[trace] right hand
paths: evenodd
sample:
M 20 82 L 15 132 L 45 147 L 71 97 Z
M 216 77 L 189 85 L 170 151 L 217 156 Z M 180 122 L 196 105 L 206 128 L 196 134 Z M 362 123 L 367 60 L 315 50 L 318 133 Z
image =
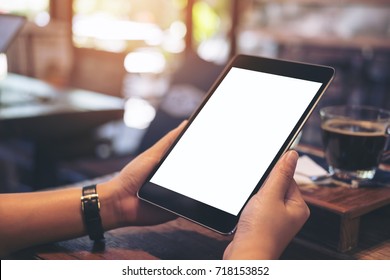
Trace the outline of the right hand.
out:
M 253 196 L 245 207 L 240 218 L 235 236 L 225 251 L 224 256 L 225 259 L 275 259 L 279 258 L 285 248 L 301 228 L 308 218 L 310 213 L 308 207 L 303 199 L 296 183 L 293 178 L 298 156 L 297 152 L 293 151 L 289 151 L 281 158 L 272 171 L 264 185 L 257 194 Z

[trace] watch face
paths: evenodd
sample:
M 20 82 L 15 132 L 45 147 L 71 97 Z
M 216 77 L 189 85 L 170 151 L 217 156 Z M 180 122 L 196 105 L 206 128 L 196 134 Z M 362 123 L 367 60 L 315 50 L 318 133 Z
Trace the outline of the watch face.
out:
M 173 117 L 180 118 L 184 118 L 190 116 L 200 104 L 206 93 L 193 86 L 188 84 L 179 84 L 171 87 L 169 91 L 165 97 L 160 107 L 163 111 L 167 113 Z

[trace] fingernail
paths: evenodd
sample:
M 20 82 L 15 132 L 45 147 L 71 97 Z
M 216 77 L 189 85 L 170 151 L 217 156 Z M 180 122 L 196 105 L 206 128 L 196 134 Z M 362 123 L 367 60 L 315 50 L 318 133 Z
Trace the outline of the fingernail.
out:
M 287 163 L 295 166 L 297 162 L 299 157 L 298 153 L 294 150 L 289 150 L 286 154 L 284 159 L 286 162 Z
M 188 123 L 188 120 L 183 120 L 179 125 L 178 127 L 182 128 L 183 127 Z

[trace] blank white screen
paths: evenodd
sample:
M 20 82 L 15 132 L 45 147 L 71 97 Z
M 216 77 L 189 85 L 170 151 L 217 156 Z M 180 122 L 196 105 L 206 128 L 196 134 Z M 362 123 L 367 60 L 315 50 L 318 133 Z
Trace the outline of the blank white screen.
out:
M 238 68 L 232 68 L 163 163 L 151 179 L 151 182 L 234 215 L 237 215 L 303 113 L 321 86 L 321 83 L 264 73 Z

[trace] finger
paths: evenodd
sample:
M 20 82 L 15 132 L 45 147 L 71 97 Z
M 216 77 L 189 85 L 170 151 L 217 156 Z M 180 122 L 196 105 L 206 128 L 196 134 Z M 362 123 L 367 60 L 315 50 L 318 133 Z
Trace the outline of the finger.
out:
M 187 123 L 186 119 L 177 127 L 169 132 L 154 145 L 144 153 L 148 155 L 156 156 L 161 157 L 168 149 L 173 143 L 183 129 L 184 127 Z
M 285 196 L 285 200 L 286 202 L 291 201 L 299 202 L 304 201 L 304 200 L 297 184 L 294 179 L 293 179 L 287 191 Z
M 151 172 L 154 167 L 164 154 L 177 138 L 184 128 L 187 123 L 186 119 L 177 127 L 169 132 L 155 144 L 138 157 L 138 161 L 133 161 L 137 164 L 134 165 L 136 171 L 138 175 L 139 182 L 135 184 L 139 186 L 146 179 L 147 175 Z M 163 222 L 169 221 L 177 217 L 177 216 L 167 211 L 161 211 L 161 208 L 147 203 L 141 202 L 141 206 L 139 209 L 137 216 L 139 221 L 144 221 L 138 225 L 150 225 L 159 224 Z
M 293 178 L 298 158 L 298 152 L 291 150 L 284 154 L 275 166 L 262 189 L 263 194 L 265 191 L 269 195 L 274 196 L 279 199 L 284 199 L 291 184 L 294 183 Z
M 141 206 L 138 211 L 137 214 L 137 220 L 141 222 L 136 223 L 138 226 L 151 225 L 155 225 L 163 223 L 174 219 L 178 216 L 168 211 L 162 211 L 162 209 L 161 208 L 151 204 L 141 202 Z
M 179 134 L 183 129 L 187 121 L 183 121 L 179 126 L 168 133 L 162 138 L 154 145 L 150 148 L 138 156 L 133 160 L 123 169 L 121 173 L 126 180 L 130 178 L 137 184 L 144 181 L 146 177 L 152 170 L 161 158 L 165 152 L 172 144 Z

